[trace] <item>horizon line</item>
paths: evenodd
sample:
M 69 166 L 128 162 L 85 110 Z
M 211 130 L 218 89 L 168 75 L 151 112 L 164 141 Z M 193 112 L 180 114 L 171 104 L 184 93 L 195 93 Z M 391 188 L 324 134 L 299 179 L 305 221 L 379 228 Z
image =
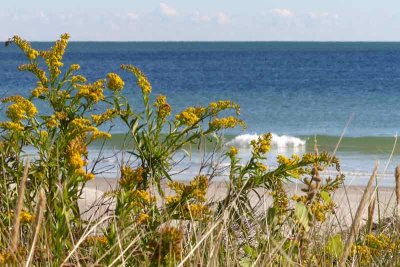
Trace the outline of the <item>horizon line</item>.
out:
M 263 40 L 71 40 L 68 42 L 76 42 L 74 43 L 83 42 L 93 42 L 124 43 L 134 42 L 141 43 L 149 42 L 166 43 L 191 43 L 195 42 L 200 43 L 200 42 L 205 43 L 216 43 L 220 42 L 229 43 L 250 43 L 248 42 L 255 43 L 297 43 L 301 42 L 306 43 L 304 42 L 311 43 L 400 43 L 400 40 L 321 40 Z M 29 40 L 29 42 L 53 42 L 58 39 L 52 40 Z

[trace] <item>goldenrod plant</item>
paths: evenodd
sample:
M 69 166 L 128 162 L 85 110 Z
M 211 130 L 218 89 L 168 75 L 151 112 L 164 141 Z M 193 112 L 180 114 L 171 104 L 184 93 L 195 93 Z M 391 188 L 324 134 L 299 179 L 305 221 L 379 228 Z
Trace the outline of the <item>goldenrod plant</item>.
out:
M 18 70 L 30 72 L 38 79 L 30 94 L 7 96 L 1 100 L 8 120 L 1 122 L 0 165 L 0 265 L 65 266 L 334 266 L 339 262 L 343 249 L 346 230 L 327 233 L 337 208 L 333 195 L 343 185 L 344 177 L 340 170 L 339 160 L 332 154 L 317 151 L 290 157 L 278 156 L 275 167 L 266 166 L 266 160 L 272 145 L 272 134 L 265 134 L 250 143 L 251 153 L 250 159 L 245 161 L 238 156 L 239 148 L 222 144 L 224 129 L 246 126 L 240 118 L 240 106 L 231 100 L 216 101 L 204 106 L 187 107 L 181 111 L 170 105 L 164 95 L 152 97 L 152 85 L 144 73 L 134 65 L 122 65 L 121 69 L 136 77 L 137 85 L 127 85 L 118 73 L 104 73 L 104 79 L 93 81 L 79 74 L 80 65 L 64 66 L 63 57 L 68 45 L 69 34 L 63 34 L 48 51 L 35 50 L 30 43 L 17 36 L 10 39 L 26 55 L 27 63 L 20 66 Z M 90 145 L 99 139 L 105 142 L 112 137 L 112 132 L 103 130 L 117 120 L 122 121 L 128 128 L 127 136 L 133 141 L 125 148 L 130 157 L 120 159 L 116 188 L 105 193 L 101 201 L 109 208 L 101 216 L 84 219 L 78 205 L 87 182 L 98 178 L 102 171 L 89 161 Z M 381 224 L 371 232 L 358 234 L 346 261 L 350 265 L 366 266 L 381 263 L 383 256 L 396 263 L 399 243 L 396 231 L 389 232 Z M 211 144 L 213 153 L 220 155 L 220 160 L 229 162 L 222 197 L 212 197 L 212 179 L 216 174 L 200 169 L 197 175 L 176 181 L 173 171 L 177 157 L 189 157 L 188 149 L 199 150 L 206 143 Z M 141 90 L 142 109 L 131 105 L 125 95 L 125 90 Z M 46 112 L 38 110 L 34 104 L 43 101 L 50 108 Z M 296 182 L 303 190 L 293 195 L 289 186 Z M 28 160 L 27 149 L 35 152 Z

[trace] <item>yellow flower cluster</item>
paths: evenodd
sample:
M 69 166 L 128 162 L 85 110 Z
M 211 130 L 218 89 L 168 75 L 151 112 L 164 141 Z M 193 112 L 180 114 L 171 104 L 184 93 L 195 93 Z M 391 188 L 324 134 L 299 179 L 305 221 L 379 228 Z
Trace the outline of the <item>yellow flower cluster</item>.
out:
M 17 132 L 20 132 L 24 130 L 24 126 L 19 122 L 15 122 L 10 121 L 6 122 L 0 122 L 0 127 L 6 130 Z
M 136 222 L 138 224 L 142 224 L 146 223 L 150 220 L 150 216 L 148 214 L 144 213 L 140 213 L 137 217 Z
M 34 104 L 30 101 L 21 96 L 12 96 L 14 97 L 9 97 L 2 100 L 3 103 L 14 102 L 14 103 L 9 106 L 6 113 L 9 118 L 14 122 L 18 122 L 24 119 L 26 119 L 33 118 L 37 113 L 38 112 Z
M 285 190 L 282 183 L 281 182 L 277 184 L 276 184 L 273 191 L 272 190 L 271 195 L 273 199 L 273 205 L 277 210 L 278 214 L 282 214 L 287 211 L 287 210 L 289 206 L 289 199 Z
M 363 245 L 359 244 L 353 244 L 351 252 L 351 256 L 357 255 L 361 265 L 369 265 L 372 263 L 373 257 L 380 257 L 389 252 L 392 253 L 397 251 L 397 245 L 394 241 L 393 243 L 388 236 L 384 234 L 378 234 L 376 235 L 371 233 L 366 235 L 364 240 L 365 242 Z
M 141 190 L 137 189 L 139 190 L 134 190 L 131 192 L 133 197 L 135 198 L 135 199 L 134 203 L 138 203 L 136 201 L 139 201 L 139 203 L 144 204 L 149 204 L 155 201 L 155 198 L 151 196 L 151 195 L 148 191 L 144 190 Z
M 95 178 L 95 175 L 92 173 L 87 173 L 85 176 L 85 177 L 87 181 L 92 180 L 96 179 Z
M 181 256 L 181 244 L 183 239 L 183 235 L 182 231 L 175 227 L 170 226 L 166 226 L 161 229 L 159 234 L 160 236 L 159 241 L 161 244 L 160 243 L 156 249 L 155 247 L 155 253 L 159 253 L 165 257 L 163 258 L 168 258 L 167 255 L 172 253 L 171 258 L 179 261 L 179 260 Z M 163 266 L 174 266 L 175 264 L 174 265 L 168 264 L 163 264 Z
M 250 144 L 251 144 L 253 153 L 256 154 L 265 154 L 270 150 L 271 146 L 272 134 L 270 133 L 260 136 L 257 140 L 252 140 Z
M 167 205 L 175 205 L 179 203 L 183 200 L 188 201 L 197 201 L 202 203 L 206 201 L 206 195 L 208 187 L 208 178 L 203 175 L 198 175 L 188 184 L 180 182 L 174 181 L 168 183 L 168 186 L 173 190 L 174 190 L 177 195 L 173 196 L 170 196 L 166 198 Z
M 19 218 L 22 224 L 23 223 L 28 223 L 32 222 L 32 221 L 34 217 L 33 215 L 25 211 L 21 211 Z
M 210 208 L 202 204 L 186 204 L 188 205 L 184 205 L 184 213 L 186 216 L 186 217 L 198 220 L 204 219 L 202 220 L 206 220 L 210 213 Z
M 332 212 L 334 208 L 334 202 L 322 203 L 318 201 L 316 201 L 312 203 L 310 207 L 310 210 L 314 217 L 316 221 L 321 222 L 325 222 L 326 218 L 326 215 L 330 212 Z
M 30 60 L 35 60 L 39 54 L 39 52 L 31 47 L 30 43 L 28 41 L 24 40 L 18 36 L 14 36 L 12 39 L 15 44 L 22 50 L 29 59 Z
M 95 114 L 91 115 L 91 117 L 93 121 L 96 125 L 100 125 L 107 121 L 112 119 L 113 118 L 117 115 L 117 110 L 115 109 L 107 109 L 104 113 L 97 115 Z
M 215 102 L 211 102 L 209 105 L 209 109 L 211 113 L 215 115 L 221 111 L 228 109 L 232 109 L 236 110 L 236 114 L 239 115 L 240 113 L 240 106 L 236 103 L 232 101 L 228 100 L 222 100 Z
M 47 87 L 48 79 L 44 70 L 39 69 L 37 65 L 35 64 L 24 64 L 20 66 L 19 65 L 18 70 L 23 71 L 29 71 L 33 73 L 39 80 L 39 81 L 43 87 Z
M 291 166 L 299 163 L 301 159 L 300 158 L 298 155 L 294 154 L 293 154 L 291 159 L 288 158 L 283 155 L 278 155 L 277 158 L 277 162 L 281 165 L 286 165 Z
M 92 132 L 91 141 L 101 138 L 111 138 L 111 134 L 107 132 L 104 132 L 99 130 L 95 127 L 91 125 L 90 120 L 86 118 L 75 118 L 70 124 L 70 125 L 76 132 L 82 136 L 87 132 Z
M 143 181 L 144 169 L 141 167 L 134 169 L 129 166 L 123 166 L 121 169 L 121 178 L 119 182 L 119 184 L 123 187 L 127 187 L 134 186 L 141 183 Z
M 33 90 L 31 94 L 32 94 L 32 96 L 37 98 L 38 97 L 48 92 L 48 88 L 44 87 L 41 85 L 38 86 L 38 87 Z
M 96 103 L 104 99 L 104 92 L 103 94 L 104 88 L 104 80 L 99 80 L 91 84 L 79 84 L 75 83 L 74 85 L 75 87 L 78 91 L 76 96 L 79 97 L 83 97 L 87 99 L 88 101 L 92 101 Z
M 143 94 L 147 95 L 147 94 L 151 93 L 152 89 L 152 87 L 150 83 L 144 73 L 138 68 L 131 65 L 121 65 L 121 68 L 132 73 L 136 76 L 137 80 L 137 84 L 141 89 Z
M 95 127 L 92 133 L 92 140 L 101 139 L 109 139 L 113 136 L 110 133 L 102 131 L 100 131 L 96 128 Z
M 371 251 L 369 247 L 365 245 L 355 245 L 355 243 L 352 247 L 350 256 L 358 255 L 358 262 L 363 266 L 369 265 L 372 261 L 372 256 Z
M 238 150 L 235 146 L 231 146 L 229 150 L 229 156 L 232 157 L 236 156 L 238 154 Z
M 76 71 L 80 69 L 80 65 L 78 64 L 72 64 L 70 67 L 70 71 Z
M 86 244 L 91 245 L 99 244 L 106 245 L 108 244 L 108 240 L 106 236 L 100 235 L 102 236 L 91 236 L 87 237 L 87 239 L 85 241 Z
M 90 120 L 86 118 L 76 118 L 72 120 L 70 124 L 71 126 L 80 130 L 85 131 L 92 129 L 88 127 L 90 127 Z
M 69 162 L 71 166 L 77 173 L 82 174 L 83 174 L 82 169 L 87 163 L 83 158 L 83 156 L 87 155 L 87 148 L 85 144 L 81 138 L 76 138 L 70 142 L 67 148 L 67 153 Z
M 239 125 L 243 127 L 245 126 L 243 120 L 241 120 L 233 116 L 229 116 L 229 117 L 220 118 L 216 118 L 212 121 L 209 124 L 210 128 L 218 130 L 221 129 L 235 128 L 236 127 Z
M 154 106 L 158 108 L 157 112 L 160 119 L 165 120 L 165 118 L 171 114 L 171 106 L 167 103 L 166 96 L 162 95 L 158 95 L 160 96 L 157 96 Z
M 51 73 L 56 77 L 61 73 L 60 69 L 63 65 L 62 60 L 66 48 L 68 44 L 68 39 L 71 37 L 67 34 L 63 34 L 60 39 L 55 42 L 55 44 L 50 50 L 46 51 L 40 51 L 40 56 L 44 59 L 45 59 L 47 65 Z
M 72 84 L 79 83 L 86 83 L 87 81 L 87 80 L 84 76 L 80 75 L 75 75 L 77 76 L 72 76 L 71 78 L 71 82 Z
M 122 80 L 120 76 L 114 73 L 108 73 L 107 78 L 109 79 L 108 82 L 107 86 L 110 90 L 115 91 L 122 90 L 124 86 L 124 81 Z
M 0 252 L 0 264 L 3 266 L 7 266 L 7 264 L 12 262 L 13 256 L 11 253 L 7 252 Z
M 199 122 L 207 112 L 207 109 L 202 107 L 189 107 L 183 111 L 179 114 L 176 115 L 176 118 L 181 124 L 185 125 L 192 126 Z
M 46 126 L 49 128 L 54 128 L 58 126 L 59 126 L 59 121 L 57 120 L 55 115 L 51 115 L 46 121 Z
M 393 251 L 394 250 L 396 249 L 396 244 L 391 242 L 390 238 L 387 235 L 383 234 L 376 235 L 372 234 L 369 234 L 365 236 L 365 243 L 371 248 L 375 250 Z

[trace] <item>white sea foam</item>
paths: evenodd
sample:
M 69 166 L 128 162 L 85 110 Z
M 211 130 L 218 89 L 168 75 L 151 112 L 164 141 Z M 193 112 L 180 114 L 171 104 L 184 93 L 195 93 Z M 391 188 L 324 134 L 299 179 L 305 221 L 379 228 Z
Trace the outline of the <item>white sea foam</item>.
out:
M 274 146 L 280 148 L 291 147 L 296 148 L 305 146 L 306 142 L 306 141 L 296 137 L 284 135 L 279 136 L 279 135 L 272 133 L 272 146 Z M 251 140 L 255 140 L 260 136 L 256 134 L 244 134 L 242 135 L 236 136 L 236 137 L 227 143 L 227 145 L 232 145 L 238 147 L 244 148 L 249 147 Z

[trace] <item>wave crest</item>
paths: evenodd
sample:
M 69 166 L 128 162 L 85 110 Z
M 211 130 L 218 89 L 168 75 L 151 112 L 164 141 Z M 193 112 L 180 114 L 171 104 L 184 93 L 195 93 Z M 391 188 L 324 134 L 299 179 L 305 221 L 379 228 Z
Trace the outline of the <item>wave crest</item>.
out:
M 277 148 L 292 147 L 301 147 L 305 146 L 306 142 L 306 141 L 296 137 L 284 135 L 279 136 L 279 135 L 272 133 L 272 146 L 279 147 Z M 232 145 L 238 147 L 244 148 L 249 147 L 252 140 L 255 140 L 260 136 L 256 134 L 244 134 L 242 135 L 236 136 L 236 137 L 227 143 L 227 145 Z

